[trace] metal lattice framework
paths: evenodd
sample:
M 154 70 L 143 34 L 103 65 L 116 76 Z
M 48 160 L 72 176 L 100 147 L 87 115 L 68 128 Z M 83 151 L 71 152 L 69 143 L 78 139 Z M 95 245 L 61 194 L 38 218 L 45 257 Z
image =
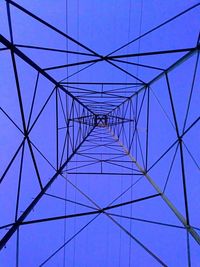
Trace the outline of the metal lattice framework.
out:
M 89 48 L 15 2 L 6 0 L 7 15 L 10 37 L 0 34 L 0 57 L 2 65 L 0 116 L 2 141 L 1 156 L 0 200 L 2 209 L 0 222 L 1 238 L 0 244 L 3 266 L 74 266 L 72 262 L 73 249 L 77 249 L 78 258 L 85 257 L 81 254 L 83 243 L 86 248 L 84 254 L 92 254 L 86 241 L 92 236 L 91 242 L 95 249 L 95 240 L 101 240 L 102 233 L 105 229 L 111 258 L 118 258 L 115 263 L 109 262 L 107 266 L 114 266 L 118 262 L 125 266 L 149 266 L 196 266 L 199 259 L 200 231 L 198 210 L 199 192 L 199 103 L 199 37 L 195 35 L 195 46 L 166 50 L 119 54 L 124 49 L 190 13 L 199 11 L 199 4 L 194 5 L 107 55 L 101 55 Z M 60 43 L 67 44 L 67 49 L 18 42 L 15 33 L 15 12 L 23 15 L 35 23 Z M 95 79 L 91 76 L 105 67 L 110 69 L 110 81 Z M 96 259 L 91 263 L 87 255 L 88 266 L 101 266 L 94 263 L 102 258 L 102 254 L 95 252 Z M 36 264 L 31 265 L 26 259 L 29 249 Z M 112 247 L 112 243 L 119 242 L 120 251 Z M 112 71 L 119 73 L 119 80 L 115 74 L 113 82 Z M 83 266 L 80 259 L 76 266 Z M 98 220 L 96 228 L 89 232 Z M 57 61 L 51 66 L 51 59 Z M 114 238 L 115 232 L 120 241 Z M 82 236 L 85 231 L 88 236 Z

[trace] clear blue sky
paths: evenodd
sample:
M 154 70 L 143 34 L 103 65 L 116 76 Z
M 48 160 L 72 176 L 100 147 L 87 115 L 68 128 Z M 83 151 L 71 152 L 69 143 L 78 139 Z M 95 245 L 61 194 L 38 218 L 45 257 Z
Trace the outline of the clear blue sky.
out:
M 24 221 L 94 211 L 101 208 L 154 195 L 158 193 L 149 181 L 151 176 L 164 195 L 109 210 L 113 215 L 91 215 L 20 226 L 19 230 L 14 233 L 0 253 L 0 266 L 5 267 L 45 266 L 50 267 L 93 267 L 160 266 L 179 267 L 200 266 L 200 252 L 197 240 L 200 233 L 199 174 L 200 146 L 199 131 L 199 73 L 198 52 L 191 49 L 197 46 L 199 31 L 199 5 L 195 8 L 153 32 L 133 42 L 136 38 L 199 2 L 200 1 L 124 0 L 107 0 L 29 1 L 15 0 L 15 2 L 77 41 L 84 45 L 87 49 L 44 25 L 10 4 L 11 21 L 14 45 L 42 69 L 96 59 L 100 56 L 114 56 L 170 50 L 187 49 L 178 53 L 166 53 L 155 55 L 113 58 L 124 62 L 111 60 L 97 62 L 90 66 L 86 64 L 47 70 L 48 76 L 58 82 L 88 108 L 98 114 L 108 114 L 109 125 L 105 127 L 97 127 L 86 140 L 64 170 L 63 175 L 59 175 L 46 193 L 52 194 L 43 196 Z M 48 97 L 52 94 L 41 115 L 30 132 L 29 136 L 31 144 L 27 141 L 19 148 L 24 138 L 19 99 L 10 50 L 0 50 L 0 175 L 2 176 L 18 148 L 17 154 L 0 185 L 0 233 L 1 239 L 11 227 L 3 227 L 13 223 L 26 209 L 39 193 L 41 189 L 38 182 L 36 164 L 44 187 L 55 173 L 57 159 L 62 164 L 75 147 L 82 141 L 85 132 L 79 133 L 80 127 L 89 131 L 81 116 L 86 113 L 80 103 L 75 102 L 60 89 L 54 90 L 55 84 L 40 73 L 38 81 L 37 71 L 18 56 L 15 57 L 26 127 L 33 124 Z M 11 42 L 9 30 L 6 1 L 0 1 L 0 34 Z M 195 52 L 178 65 L 165 75 L 163 71 L 191 51 Z M 186 221 L 188 208 L 191 230 L 186 232 L 180 219 L 182 215 Z M 115 126 L 111 125 L 111 115 L 115 118 L 125 118 L 128 122 Z M 60 52 L 30 48 L 21 46 L 30 46 L 60 49 Z M 165 195 L 172 202 L 177 212 L 172 211 L 166 203 Z M 130 96 L 133 96 L 112 113 L 109 112 Z M 37 90 L 31 116 L 31 106 L 36 86 Z M 56 126 L 56 98 L 57 100 L 58 124 Z M 174 109 L 171 105 L 169 90 L 172 94 Z M 149 176 L 142 175 L 141 170 L 147 170 Z M 187 193 L 184 195 L 184 178 L 186 182 Z M 19 205 L 16 212 L 17 196 L 19 192 Z M 183 141 L 177 139 L 177 129 Z M 62 50 L 68 50 L 76 52 L 67 54 Z M 139 83 L 136 87 L 124 84 Z M 134 92 L 141 89 L 140 93 L 133 97 Z M 160 74 L 164 74 L 157 80 L 152 80 Z M 65 139 L 68 133 L 67 128 L 70 136 L 65 144 Z M 0 41 L 0 49 L 6 47 Z M 144 84 L 148 84 L 148 90 L 144 90 Z M 56 130 L 58 126 L 59 130 L 56 142 Z M 82 229 L 76 238 L 71 238 Z M 157 160 L 167 152 L 157 164 Z M 94 219 L 85 229 L 84 226 Z M 91 50 L 97 54 L 91 56 Z M 122 83 L 117 85 L 105 83 Z M 88 94 L 80 95 L 87 90 Z M 80 119 L 72 121 L 72 117 Z M 126 156 L 126 148 L 130 149 Z M 185 203 L 187 194 L 187 207 Z M 176 216 L 180 211 L 181 216 Z

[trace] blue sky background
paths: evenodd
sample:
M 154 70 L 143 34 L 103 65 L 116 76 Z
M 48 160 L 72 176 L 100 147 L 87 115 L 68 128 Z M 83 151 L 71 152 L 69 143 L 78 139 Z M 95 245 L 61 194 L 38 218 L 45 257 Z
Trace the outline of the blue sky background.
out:
M 199 244 L 182 227 L 182 225 L 160 196 L 111 210 L 115 223 L 105 214 L 85 216 L 77 218 L 21 226 L 19 232 L 14 234 L 0 254 L 0 265 L 5 267 L 24 266 L 87 266 L 135 266 L 163 266 L 116 223 L 118 223 L 155 254 L 168 266 L 173 267 L 199 266 L 200 258 Z M 119 134 L 120 140 L 127 148 L 133 135 L 135 124 L 131 122 L 124 124 L 124 128 L 110 126 L 109 132 L 106 127 L 97 127 L 88 138 L 65 170 L 46 192 L 63 200 L 47 195 L 43 196 L 34 209 L 27 217 L 26 221 L 44 218 L 91 211 L 97 208 L 128 201 L 156 194 L 155 190 L 145 177 L 137 174 L 136 166 L 125 153 L 119 142 L 115 142 L 112 133 Z M 77 0 L 73 1 L 19 1 L 15 2 L 101 55 L 106 56 L 130 41 L 193 5 L 199 1 L 163 1 L 159 0 L 135 1 L 128 0 L 90 1 Z M 181 155 L 176 145 L 153 167 L 155 163 L 173 142 L 177 140 L 173 115 L 165 75 L 149 85 L 149 129 L 148 160 L 149 174 L 162 190 L 167 182 L 165 194 L 184 217 L 186 216 L 181 167 Z M 125 58 L 126 61 L 156 67 L 161 69 L 150 69 L 125 63 L 115 63 L 136 77 L 136 79 L 121 71 L 107 62 L 99 62 L 80 72 L 84 65 L 46 71 L 57 81 L 70 82 L 109 82 L 136 83 L 138 78 L 147 83 L 188 52 L 170 54 Z M 43 185 L 54 175 L 56 166 L 56 94 L 53 84 L 40 74 L 30 125 L 34 122 L 48 97 L 52 95 L 42 114 L 31 131 L 30 138 Z M 1 90 L 0 111 L 0 175 L 4 173 L 6 167 L 23 139 L 23 135 L 2 110 L 6 111 L 19 128 L 23 129 L 11 57 L 9 50 L 1 50 L 0 55 L 0 86 Z M 27 142 L 20 150 L 0 186 L 0 226 L 13 223 L 15 219 L 16 201 L 19 178 L 21 155 L 24 154 L 21 178 L 21 187 L 18 216 L 22 213 L 33 200 L 40 190 L 29 148 Z M 131 54 L 153 51 L 169 50 L 196 47 L 199 33 L 199 5 L 196 8 L 163 27 L 114 53 L 113 55 Z M 198 56 L 195 52 L 192 56 L 168 73 L 179 128 L 181 133 L 199 118 L 199 71 Z M 14 44 L 21 45 L 41 46 L 87 53 L 88 51 L 43 25 L 15 7 L 10 6 Z M 184 144 L 183 148 L 187 188 L 190 223 L 200 236 L 199 195 L 199 122 L 183 137 Z M 148 104 L 147 94 L 143 91 L 113 112 L 113 116 L 123 117 L 129 120 L 138 117 L 137 134 L 130 149 L 130 153 L 144 169 L 145 165 L 143 158 L 146 153 L 147 112 Z M 92 56 L 73 54 L 18 47 L 21 51 L 42 68 L 46 68 L 93 59 Z M 16 55 L 16 61 L 26 123 L 28 123 L 37 76 L 37 72 Z M 66 127 L 65 116 L 70 119 L 70 110 L 73 104 L 72 99 L 59 89 L 58 114 L 58 127 Z M 130 96 L 142 86 L 125 88 L 121 86 L 95 84 L 81 87 L 94 91 L 98 91 L 100 96 L 102 91 L 118 89 L 118 95 L 124 97 Z M 6 1 L 0 1 L 0 28 L 1 35 L 10 40 L 6 7 Z M 66 134 L 66 128 L 59 131 L 58 158 L 62 162 L 62 152 Z M 92 219 L 95 219 L 87 227 L 49 260 L 44 263 L 52 254 Z M 83 139 L 78 135 L 79 123 L 71 121 L 69 131 L 70 135 L 79 136 L 77 144 Z M 92 100 L 101 101 L 102 110 L 105 101 L 112 101 L 106 106 L 117 103 L 115 98 L 110 100 L 104 96 L 99 99 L 93 96 Z M 78 117 L 84 109 L 76 102 L 73 117 Z M 80 87 L 72 87 L 65 87 L 74 95 L 80 97 Z M 71 145 L 67 144 L 64 148 L 64 160 L 72 151 Z M 145 222 L 144 220 L 176 225 L 172 227 Z M 187 120 L 185 121 L 192 84 L 193 88 Z M 65 198 L 91 207 L 87 207 L 64 201 Z M 9 227 L 0 230 L 1 238 L 9 231 Z M 115 215 L 129 216 L 140 220 L 129 220 Z M 78 98 L 88 107 L 88 98 Z M 113 175 L 101 174 L 102 168 Z M 112 157 L 118 160 L 119 166 L 112 162 Z M 83 166 L 88 159 L 92 165 Z M 195 63 L 198 72 L 194 78 Z M 63 115 L 62 104 L 66 107 Z M 83 129 L 89 129 L 82 123 Z M 80 170 L 83 174 L 74 174 Z M 17 241 L 20 245 L 17 253 Z M 5 48 L 1 43 L 0 48 Z

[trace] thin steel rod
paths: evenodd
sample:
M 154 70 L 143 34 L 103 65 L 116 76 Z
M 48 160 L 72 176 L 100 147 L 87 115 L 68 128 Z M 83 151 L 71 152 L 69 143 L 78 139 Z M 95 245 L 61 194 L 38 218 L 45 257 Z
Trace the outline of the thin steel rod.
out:
M 71 159 L 72 159 L 78 150 L 82 145 L 87 138 L 93 130 L 95 128 L 92 128 L 92 129 L 88 134 L 82 141 L 77 148 L 68 158 L 64 163 L 58 170 L 51 178 L 49 181 L 43 188 L 40 192 L 26 209 L 21 215 L 16 222 L 3 237 L 0 242 L 0 250 L 1 250 L 16 231 L 19 227 L 19 226 L 26 218 L 39 201 L 41 199 L 48 189 L 54 182 L 57 178 L 62 172 Z
M 184 226 L 185 228 L 199 245 L 200 245 L 200 237 L 199 235 L 192 226 L 188 225 L 187 221 L 184 216 L 183 216 L 169 199 L 162 191 L 152 178 L 150 176 L 140 165 L 136 160 L 129 152 L 125 146 L 124 148 L 124 146 L 119 139 L 119 138 L 114 135 L 110 129 L 110 132 L 114 139 L 117 140 L 120 145 L 123 149 L 124 151 L 135 164 L 144 176 L 153 187 L 156 191 L 161 197 L 168 206 L 173 212 L 179 220 Z
M 1 42 L 12 51 L 13 55 L 14 53 L 17 55 L 22 59 L 36 70 L 51 82 L 55 85 L 55 87 L 59 88 L 73 99 L 77 101 L 77 102 L 87 110 L 92 113 L 94 113 L 78 99 L 74 96 L 59 83 L 50 75 L 47 73 L 38 65 L 28 57 L 20 50 L 13 45 L 9 40 L 4 37 L 5 36 L 0 35 L 0 42 Z

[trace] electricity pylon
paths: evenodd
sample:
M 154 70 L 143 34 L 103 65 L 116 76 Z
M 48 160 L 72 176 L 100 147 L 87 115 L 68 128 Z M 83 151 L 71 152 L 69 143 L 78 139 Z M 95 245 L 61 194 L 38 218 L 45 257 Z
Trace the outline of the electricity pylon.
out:
M 117 259 L 109 262 L 107 266 L 116 266 L 116 262 L 126 266 L 169 266 L 197 266 L 200 241 L 200 227 L 198 223 L 199 175 L 199 95 L 199 36 L 195 36 L 196 42 L 194 46 L 167 50 L 120 54 L 119 51 L 191 12 L 199 10 L 199 3 L 191 7 L 107 55 L 102 56 L 13 1 L 6 1 L 9 36 L 0 35 L 0 55 L 2 64 L 1 93 L 1 173 L 0 183 L 1 205 L 1 239 L 0 244 L 3 266 L 28 266 L 26 256 L 36 259 L 32 266 L 65 266 L 67 259 L 73 254 L 70 246 L 79 253 L 87 253 L 87 262 L 94 266 L 102 258 L 101 249 L 97 246 L 99 253 L 92 254 L 90 245 L 95 247 L 106 229 L 102 251 Z M 15 35 L 14 12 L 19 12 L 42 28 L 66 44 L 66 39 L 73 46 L 79 47 L 79 52 L 67 49 L 32 44 L 18 43 Z M 131 78 L 130 82 L 123 79 L 111 81 L 76 80 L 77 73 L 84 73 L 102 63 Z M 51 58 L 55 59 L 53 66 L 43 68 Z M 171 63 L 163 64 L 162 57 L 169 58 Z M 75 67 L 84 65 L 79 71 L 69 72 Z M 79 261 L 76 266 L 83 266 L 80 254 Z M 73 62 L 77 54 L 82 60 Z M 147 76 L 151 78 L 146 81 L 145 71 L 149 71 Z M 126 69 L 124 64 L 130 65 L 130 70 Z M 139 67 L 141 75 L 136 75 Z M 67 266 L 74 266 L 71 261 Z M 115 233 L 118 239 L 113 238 Z M 86 244 L 89 239 L 91 244 Z

